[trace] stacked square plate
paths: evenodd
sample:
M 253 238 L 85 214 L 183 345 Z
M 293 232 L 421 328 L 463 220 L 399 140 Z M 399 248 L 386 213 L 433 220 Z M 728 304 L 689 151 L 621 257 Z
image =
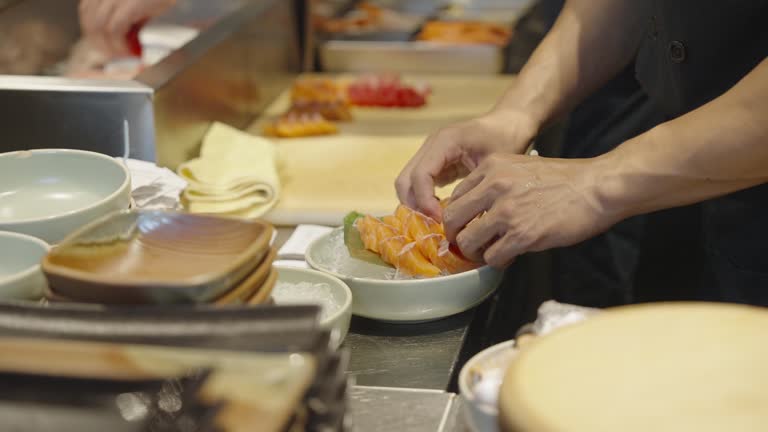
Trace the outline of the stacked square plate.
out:
M 0 413 L 20 413 L 15 416 L 0 415 L 0 430 L 12 429 L 22 431 L 73 430 L 151 431 L 342 430 L 346 403 L 346 351 L 337 351 L 339 336 L 321 323 L 319 306 L 260 306 L 270 302 L 278 272 L 271 266 L 277 252 L 270 245 L 274 227 L 260 221 L 156 211 L 122 211 L 93 222 L 67 237 L 43 259 L 42 267 L 50 285 L 48 306 L 27 302 L 0 302 L 0 346 L 4 353 L 0 366 L 0 380 L 9 384 L 8 391 L 0 391 Z M 20 421 L 25 414 L 16 408 L 31 405 L 44 424 Z M 168 412 L 168 400 L 179 406 Z M 218 307 L 232 305 L 256 307 Z
M 54 301 L 128 305 L 175 304 L 253 305 L 267 303 L 278 276 L 271 266 L 277 252 L 269 246 L 274 228 L 261 221 L 157 211 L 125 211 L 113 214 L 89 224 L 68 236 L 43 259 L 42 268 L 49 282 L 49 298 Z

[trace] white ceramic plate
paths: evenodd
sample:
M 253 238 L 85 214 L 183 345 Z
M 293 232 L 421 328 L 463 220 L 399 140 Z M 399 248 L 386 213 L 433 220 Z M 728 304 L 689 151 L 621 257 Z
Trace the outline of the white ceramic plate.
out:
M 349 329 L 352 312 L 352 294 L 349 287 L 342 281 L 337 278 L 315 270 L 274 265 L 278 272 L 278 278 L 272 294 L 276 304 L 289 304 L 278 301 L 281 282 L 296 284 L 303 282 L 315 284 L 327 284 L 330 288 L 329 292 L 333 299 L 333 309 L 325 312 L 326 317 L 321 321 L 321 325 L 331 330 L 331 344 L 336 348 L 342 343 Z M 291 301 L 290 304 L 301 304 L 301 302 Z M 306 304 L 318 304 L 307 300 Z
M 393 268 L 374 264 L 350 257 L 344 242 L 343 228 L 336 228 L 331 232 L 315 240 L 307 250 L 306 260 L 311 267 L 337 277 L 349 285 L 353 295 L 352 313 L 363 317 L 394 322 L 413 322 L 433 320 L 457 314 L 476 306 L 493 293 L 499 284 L 503 273 L 488 266 L 458 274 L 428 279 L 393 279 L 395 272 Z

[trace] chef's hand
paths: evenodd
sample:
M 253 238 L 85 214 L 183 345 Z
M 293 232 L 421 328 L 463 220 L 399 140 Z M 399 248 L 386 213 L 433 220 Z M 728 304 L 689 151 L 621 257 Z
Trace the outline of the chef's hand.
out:
M 101 39 L 106 47 L 110 50 L 113 56 L 129 54 L 129 48 L 126 40 L 126 36 L 133 25 L 150 18 L 160 15 L 175 4 L 176 0 L 80 0 L 79 9 L 80 22 L 84 37 Z
M 575 244 L 603 231 L 620 220 L 621 216 L 608 212 L 601 204 L 597 190 L 599 158 L 566 160 L 496 153 L 487 157 L 454 191 L 449 205 L 444 211 L 444 224 L 448 239 L 457 244 L 464 255 L 473 260 L 486 263 L 497 268 L 506 268 L 519 254 Z
M 538 131 L 538 125 L 525 113 L 514 111 L 493 111 L 484 116 L 444 128 L 430 136 L 401 172 L 395 183 L 396 191 L 401 202 L 411 207 L 419 210 L 438 220 L 442 220 L 442 212 L 438 201 L 434 196 L 435 186 L 443 186 L 465 176 L 474 169 L 490 154 L 495 152 L 514 153 L 523 153 Z

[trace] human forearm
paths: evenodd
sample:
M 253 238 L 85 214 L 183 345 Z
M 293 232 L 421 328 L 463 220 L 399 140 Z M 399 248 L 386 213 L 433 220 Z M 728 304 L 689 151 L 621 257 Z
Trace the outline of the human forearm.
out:
M 623 217 L 696 202 L 753 186 L 768 181 L 768 59 L 764 61 L 725 94 L 696 110 L 670 122 L 665 123 L 642 135 L 623 144 L 613 151 L 595 161 L 598 167 L 594 181 L 597 186 L 597 201 L 608 213 L 618 213 Z
M 641 35 L 649 2 L 641 1 L 597 0 L 568 0 L 565 5 L 555 25 L 536 50 L 519 75 L 515 83 L 496 106 L 495 111 L 523 112 L 530 117 L 532 122 L 540 127 L 573 107 L 600 86 L 618 73 L 635 55 Z
M 490 112 L 477 118 L 443 128 L 430 136 L 419 151 L 409 162 L 397 178 L 395 185 L 400 201 L 439 219 L 443 211 L 434 196 L 435 184 L 447 184 L 472 172 L 490 155 L 498 153 L 513 155 L 522 153 L 546 123 L 575 105 L 596 88 L 614 76 L 635 54 L 649 1 L 599 0 L 569 0 L 552 30 L 539 47 L 513 85 Z

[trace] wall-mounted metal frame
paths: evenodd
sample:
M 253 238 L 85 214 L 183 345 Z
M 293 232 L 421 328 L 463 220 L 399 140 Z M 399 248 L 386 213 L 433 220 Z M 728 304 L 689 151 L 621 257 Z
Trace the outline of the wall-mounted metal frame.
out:
M 199 36 L 155 65 L 146 69 L 132 81 L 103 81 L 33 76 L 0 76 L 0 151 L 36 148 L 76 148 L 93 150 L 117 156 L 123 156 L 123 120 L 129 120 L 131 141 L 131 157 L 153 161 L 172 168 L 197 154 L 201 140 L 211 123 L 217 121 L 244 129 L 287 86 L 302 69 L 302 57 L 297 15 L 298 1 L 268 0 L 240 1 L 237 8 L 201 32 Z

